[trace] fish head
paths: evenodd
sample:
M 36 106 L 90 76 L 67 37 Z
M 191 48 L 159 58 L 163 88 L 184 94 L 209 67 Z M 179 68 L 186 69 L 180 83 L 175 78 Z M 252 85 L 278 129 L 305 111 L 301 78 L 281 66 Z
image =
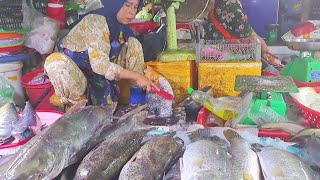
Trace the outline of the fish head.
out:
M 20 149 L 24 151 L 19 151 L 15 154 L 6 162 L 1 166 L 0 175 L 0 179 L 42 179 L 53 172 L 59 174 L 60 171 L 62 171 L 63 165 L 66 163 L 67 159 L 59 159 L 59 156 L 64 156 L 65 153 L 61 149 L 57 149 L 52 152 L 48 151 L 48 148 L 44 148 L 42 142 L 38 142 L 39 136 L 36 136 Z M 47 152 L 45 153 L 39 153 L 39 150 Z M 40 168 L 43 171 L 39 171 Z
M 0 108 L 0 141 L 3 141 L 7 139 L 11 136 L 12 130 L 14 129 L 13 126 L 18 120 L 19 118 L 15 107 L 12 103 L 8 103 L 6 104 Z

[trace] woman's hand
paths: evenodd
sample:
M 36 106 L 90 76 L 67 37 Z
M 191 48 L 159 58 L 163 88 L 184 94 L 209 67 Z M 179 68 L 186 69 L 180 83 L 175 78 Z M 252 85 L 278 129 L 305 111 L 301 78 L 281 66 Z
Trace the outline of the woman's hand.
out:
M 269 54 L 269 52 L 270 54 L 269 49 L 265 41 L 259 36 L 254 32 L 253 31 L 252 35 L 246 38 L 242 38 L 241 41 L 243 43 L 247 43 L 256 42 L 258 40 L 261 44 L 261 49 L 262 55 L 265 54 Z
M 152 86 L 158 90 L 159 90 L 158 86 L 148 78 L 142 74 L 132 71 L 124 69 L 118 74 L 118 79 L 126 79 L 134 81 L 135 85 L 136 85 L 145 90 L 150 91 Z
M 157 89 L 159 89 L 150 79 L 145 76 L 141 74 L 137 73 L 134 80 L 136 85 L 145 90 L 150 91 L 151 91 L 151 88 L 152 86 L 156 88 Z
M 269 49 L 266 43 L 261 37 L 257 36 L 261 43 L 261 48 L 262 54 L 269 54 L 269 52 L 270 54 Z

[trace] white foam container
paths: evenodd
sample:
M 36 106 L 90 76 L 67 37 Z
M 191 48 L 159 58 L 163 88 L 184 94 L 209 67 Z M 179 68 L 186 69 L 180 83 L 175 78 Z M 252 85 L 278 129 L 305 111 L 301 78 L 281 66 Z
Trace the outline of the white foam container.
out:
M 10 63 L 0 63 L 0 76 L 4 77 L 14 88 L 15 90 L 14 100 L 17 105 L 21 107 L 23 107 L 25 103 L 24 89 L 23 88 L 21 82 L 22 75 L 22 71 L 23 63 L 21 62 L 14 62 Z

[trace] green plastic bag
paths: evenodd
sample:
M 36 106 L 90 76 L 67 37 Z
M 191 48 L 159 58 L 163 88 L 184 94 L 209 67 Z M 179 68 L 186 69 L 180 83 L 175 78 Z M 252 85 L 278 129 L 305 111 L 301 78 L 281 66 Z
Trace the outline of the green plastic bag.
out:
M 6 104 L 7 103 L 14 103 L 13 97 L 15 93 L 15 89 L 13 87 L 4 77 L 0 76 L 0 107 Z

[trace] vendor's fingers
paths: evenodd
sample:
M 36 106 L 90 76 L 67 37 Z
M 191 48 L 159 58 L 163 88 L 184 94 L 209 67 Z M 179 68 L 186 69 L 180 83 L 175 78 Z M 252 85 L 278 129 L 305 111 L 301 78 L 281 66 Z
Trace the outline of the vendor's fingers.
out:
M 147 85 L 146 90 L 148 92 L 150 92 L 152 88 L 151 85 Z

